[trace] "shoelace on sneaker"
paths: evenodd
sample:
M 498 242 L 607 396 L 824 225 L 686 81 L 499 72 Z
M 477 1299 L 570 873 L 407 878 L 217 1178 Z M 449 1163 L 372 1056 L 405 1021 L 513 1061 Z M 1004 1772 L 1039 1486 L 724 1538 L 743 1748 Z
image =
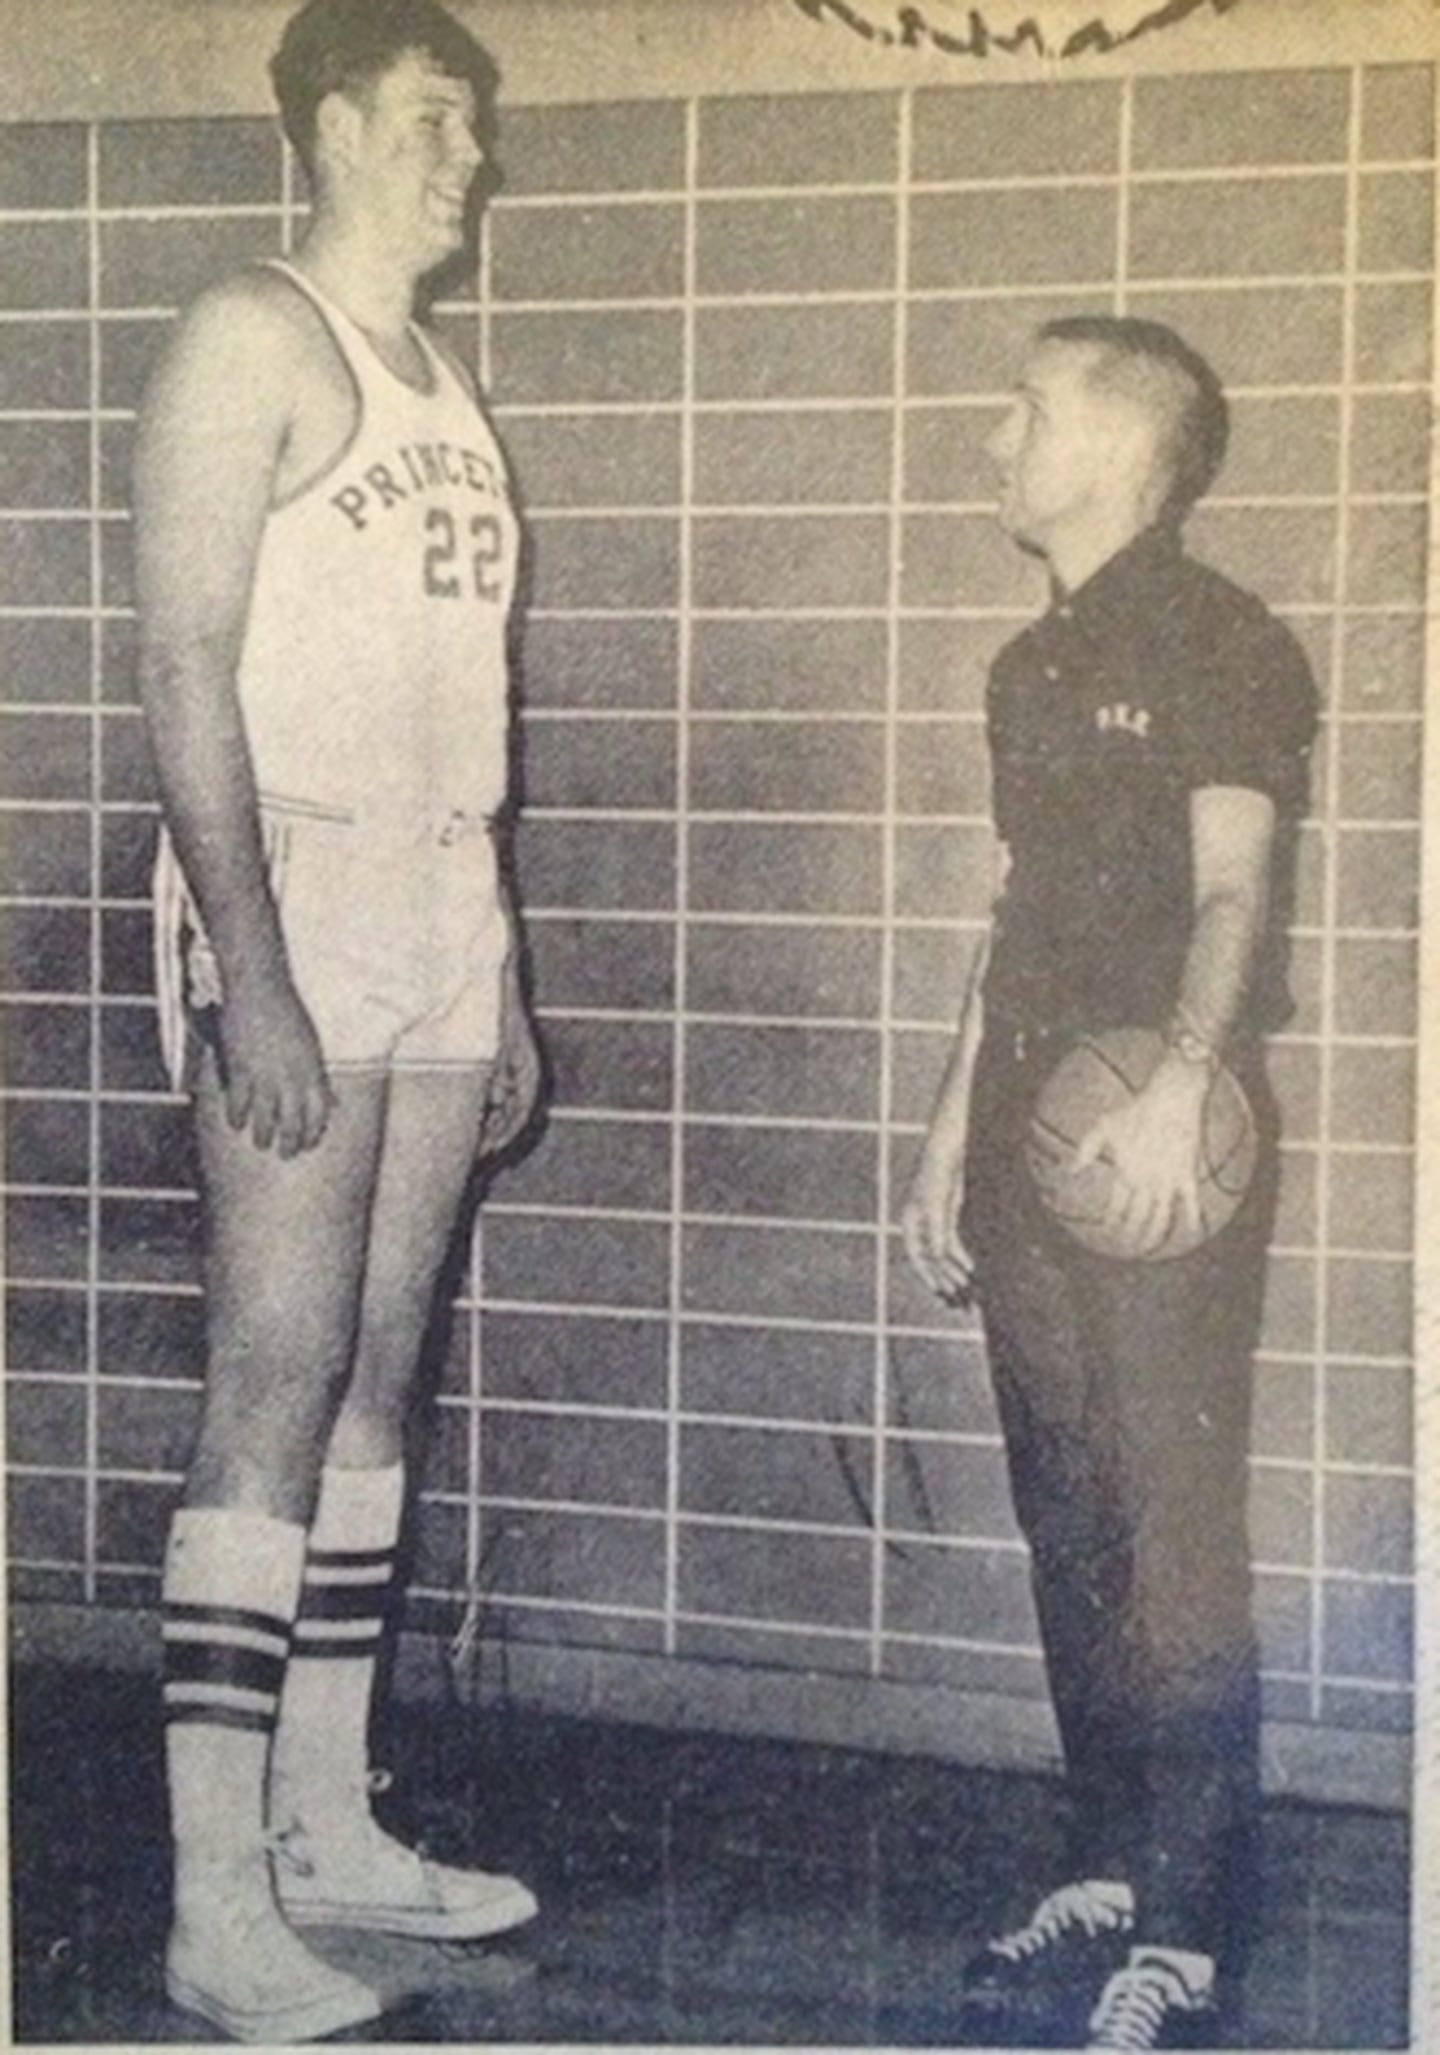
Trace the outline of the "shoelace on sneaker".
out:
M 1089 1938 L 1103 1932 L 1126 1932 L 1132 1924 L 1130 1896 L 1126 1887 L 1084 1880 L 1061 1888 L 1045 1898 L 1025 1925 L 990 1942 L 990 1951 L 1012 1962 L 1021 1962 L 1044 1950 L 1072 1930 L 1081 1927 Z
M 1143 2050 L 1156 2048 L 1167 2014 L 1174 2010 L 1189 2012 L 1196 2009 L 1196 1999 L 1176 1970 L 1161 1962 L 1147 1961 L 1122 1969 L 1109 1979 L 1090 2019 L 1090 2049 Z
M 316 1865 L 310 1850 L 303 1822 L 298 1819 L 267 1829 L 264 1838 L 266 1850 L 278 1864 L 296 1875 L 308 1878 L 316 1875 Z M 414 1864 L 426 1897 L 434 1907 L 443 1908 L 445 1901 L 443 1889 L 422 1837 L 412 1849 L 396 1842 L 392 1845 Z M 368 1796 L 382 1795 L 392 1789 L 393 1773 L 386 1766 L 372 1765 L 365 1771 L 364 1790 Z
M 314 1863 L 309 1853 L 303 1829 L 297 1821 L 267 1828 L 263 1838 L 266 1851 L 279 1865 L 300 1876 L 308 1877 L 314 1874 Z

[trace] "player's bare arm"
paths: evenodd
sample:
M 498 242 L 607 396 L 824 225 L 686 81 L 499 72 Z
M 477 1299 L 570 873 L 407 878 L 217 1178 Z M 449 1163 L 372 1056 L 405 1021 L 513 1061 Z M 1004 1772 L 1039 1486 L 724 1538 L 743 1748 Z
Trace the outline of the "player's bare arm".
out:
M 260 531 L 269 506 L 324 463 L 324 444 L 343 434 L 344 390 L 333 391 L 316 359 L 316 338 L 298 325 L 269 280 L 243 277 L 204 296 L 187 315 L 151 384 L 142 418 L 134 478 L 141 637 L 141 684 L 165 811 L 179 857 L 219 963 L 225 1000 L 222 1029 L 227 1107 L 233 1124 L 286 1155 L 320 1141 L 330 1103 L 325 1072 L 311 1023 L 293 988 L 267 878 L 253 770 L 235 687 Z
M 1209 787 L 1192 794 L 1190 813 L 1195 908 L 1176 1014 L 1198 1046 L 1218 1056 L 1243 1004 L 1251 968 L 1266 924 L 1275 826 L 1275 804 L 1265 793 L 1242 787 Z M 1209 1065 L 1173 1054 L 1160 1063 L 1145 1090 L 1124 1107 L 1098 1121 L 1077 1152 L 1077 1167 L 1108 1156 L 1118 1170 L 1112 1220 L 1136 1257 L 1161 1245 L 1178 1212 L 1187 1225 L 1198 1226 L 1200 1163 L 1205 1099 L 1212 1073 Z
M 539 1099 L 542 1074 L 541 1057 L 521 979 L 519 940 L 513 908 L 506 899 L 512 940 L 503 975 L 499 1045 L 492 1070 L 481 1144 L 483 1155 L 498 1154 L 525 1129 Z
M 527 1126 L 540 1096 L 542 1073 L 540 1052 L 520 973 L 520 947 L 517 918 L 512 896 L 507 890 L 505 897 L 511 944 L 503 976 L 500 1042 L 492 1072 L 488 1104 L 481 1140 L 482 1154 L 491 1157 L 506 1148 Z M 482 412 L 480 389 L 471 368 L 442 334 L 427 325 L 425 335 Z

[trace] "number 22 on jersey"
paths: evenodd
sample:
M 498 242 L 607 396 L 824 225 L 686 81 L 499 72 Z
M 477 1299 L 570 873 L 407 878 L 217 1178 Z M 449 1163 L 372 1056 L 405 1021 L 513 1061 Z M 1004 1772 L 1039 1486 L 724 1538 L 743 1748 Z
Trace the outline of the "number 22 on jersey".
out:
M 423 552 L 424 591 L 432 597 L 451 598 L 470 596 L 495 604 L 503 597 L 500 570 L 505 540 L 499 519 L 493 513 L 476 513 L 464 525 L 469 534 L 462 538 L 460 523 L 448 508 L 435 505 L 426 511 L 425 530 L 434 538 Z M 468 563 L 468 579 L 462 566 Z

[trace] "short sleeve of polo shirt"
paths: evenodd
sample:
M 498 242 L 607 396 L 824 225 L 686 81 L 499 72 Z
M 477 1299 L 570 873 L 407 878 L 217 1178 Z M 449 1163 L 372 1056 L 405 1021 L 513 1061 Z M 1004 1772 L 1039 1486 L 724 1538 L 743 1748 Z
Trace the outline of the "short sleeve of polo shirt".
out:
M 1317 695 L 1307 658 L 1289 630 L 1258 607 L 1254 612 L 1229 612 L 1188 678 L 1176 732 L 1179 775 L 1190 790 L 1229 785 L 1267 793 L 1283 815 L 1302 813 L 1308 793 L 1310 751 L 1317 727 Z

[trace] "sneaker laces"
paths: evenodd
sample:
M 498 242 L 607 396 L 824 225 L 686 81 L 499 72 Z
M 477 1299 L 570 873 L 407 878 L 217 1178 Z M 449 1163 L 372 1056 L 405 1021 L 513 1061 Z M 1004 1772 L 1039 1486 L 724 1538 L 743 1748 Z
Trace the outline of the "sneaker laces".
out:
M 283 1825 L 271 1826 L 264 1831 L 263 1842 L 266 1852 L 279 1867 L 287 1869 L 297 1876 L 308 1877 L 315 1875 L 315 1866 L 303 1828 L 297 1819 Z
M 1064 1886 L 1044 1899 L 1026 1924 L 990 1942 L 990 1951 L 1013 1963 L 1020 1963 L 1045 1949 L 1078 1926 L 1091 1938 L 1102 1932 L 1128 1932 L 1133 1920 L 1131 1892 L 1127 1885 L 1089 1880 Z
M 1197 2009 L 1197 1999 L 1176 1968 L 1153 1959 L 1133 1964 L 1115 1973 L 1108 1981 L 1089 2021 L 1091 2049 L 1144 2050 L 1157 2047 L 1166 2016 L 1172 2009 L 1187 2012 Z

